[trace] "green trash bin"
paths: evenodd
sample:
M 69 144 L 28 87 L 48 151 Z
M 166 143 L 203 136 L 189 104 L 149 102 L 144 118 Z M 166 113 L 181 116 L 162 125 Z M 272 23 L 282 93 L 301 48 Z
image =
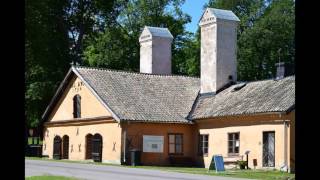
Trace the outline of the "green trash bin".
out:
M 131 166 L 134 166 L 141 165 L 140 159 L 141 157 L 141 151 L 137 149 L 132 149 L 131 151 L 130 149 L 131 157 Z

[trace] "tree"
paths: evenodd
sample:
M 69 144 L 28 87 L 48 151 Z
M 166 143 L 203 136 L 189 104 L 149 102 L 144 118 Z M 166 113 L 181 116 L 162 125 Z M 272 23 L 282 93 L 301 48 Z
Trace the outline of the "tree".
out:
M 64 8 L 63 7 L 65 21 L 69 35 L 70 45 L 70 52 L 73 57 L 73 61 L 82 64 L 82 54 L 84 47 L 83 41 L 87 38 L 91 36 L 95 35 L 95 33 L 103 31 L 105 26 L 111 26 L 115 21 L 119 13 L 122 9 L 123 3 L 127 2 L 126 0 L 122 0 L 120 4 L 113 0 L 66 0 L 66 4 Z
M 252 28 L 245 30 L 238 40 L 238 65 L 239 79 L 246 80 L 256 80 L 270 78 L 275 76 L 276 70 L 275 63 L 281 61 L 294 66 L 295 62 L 295 43 L 294 38 L 295 30 L 294 32 L 295 21 L 294 2 L 291 0 L 274 0 L 266 9 L 264 13 L 258 21 L 254 24 Z
M 86 65 L 112 68 L 133 71 L 139 71 L 139 50 L 140 46 L 138 40 L 141 31 L 144 26 L 167 27 L 174 37 L 172 49 L 173 63 L 173 73 L 179 73 L 183 62 L 179 58 L 184 56 L 180 55 L 183 53 L 181 47 L 188 38 L 188 34 L 184 29 L 184 25 L 191 21 L 190 17 L 182 12 L 180 7 L 184 2 L 184 0 L 162 0 L 158 1 L 142 0 L 130 0 L 125 7 L 120 13 L 117 19 L 117 25 L 110 27 L 105 27 L 105 31 L 94 38 L 91 39 L 86 43 L 91 44 L 84 50 L 84 57 Z
M 95 0 L 91 1 L 85 0 L 63 0 L 59 1 L 53 0 L 26 0 L 25 7 L 26 13 L 25 20 L 26 24 L 25 33 L 26 69 L 25 76 L 26 81 L 25 104 L 27 124 L 30 127 L 38 126 L 41 116 L 57 88 L 70 66 L 70 62 L 81 62 L 78 54 L 82 54 L 83 44 L 83 40 L 87 37 L 89 37 L 102 30 L 104 25 L 113 23 L 115 18 L 120 10 L 121 5 L 113 2 L 116 0 Z
M 294 0 L 210 0 L 207 6 L 216 8 L 232 10 L 239 18 L 240 22 L 238 30 L 237 54 L 238 70 L 238 79 L 246 81 L 253 80 L 257 80 L 269 78 L 275 75 L 275 64 L 280 59 L 286 63 L 294 65 L 294 53 L 295 49 L 294 44 L 294 28 L 295 24 L 294 19 L 295 14 L 294 11 Z
M 26 102 L 26 114 L 28 126 L 34 127 L 37 126 L 44 108 L 48 103 L 54 92 L 59 82 L 63 77 L 70 62 L 68 48 L 69 47 L 67 33 L 66 29 L 64 27 L 64 22 L 61 16 L 63 13 L 62 11 L 63 3 L 56 1 L 49 0 L 37 1 L 32 1 L 26 0 L 26 26 L 25 33 L 26 37 L 25 42 L 26 60 L 26 70 L 25 74 L 26 80 L 26 90 L 25 94 Z

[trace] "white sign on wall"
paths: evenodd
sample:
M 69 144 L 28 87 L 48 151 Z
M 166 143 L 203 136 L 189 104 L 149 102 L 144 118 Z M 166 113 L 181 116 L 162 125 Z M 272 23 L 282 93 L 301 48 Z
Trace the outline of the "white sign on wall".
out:
M 143 152 L 156 152 L 161 153 L 163 152 L 164 136 L 157 136 L 143 135 Z

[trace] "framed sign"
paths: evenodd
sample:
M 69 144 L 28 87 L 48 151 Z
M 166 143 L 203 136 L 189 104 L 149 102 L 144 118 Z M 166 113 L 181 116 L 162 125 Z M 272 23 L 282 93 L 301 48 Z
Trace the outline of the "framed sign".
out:
M 164 136 L 157 136 L 143 135 L 143 152 L 148 152 L 163 153 Z

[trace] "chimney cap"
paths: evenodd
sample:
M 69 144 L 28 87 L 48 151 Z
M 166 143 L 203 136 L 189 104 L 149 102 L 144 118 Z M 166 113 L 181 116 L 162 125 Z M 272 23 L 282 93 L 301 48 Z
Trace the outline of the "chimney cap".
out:
M 198 23 L 199 23 L 200 26 L 201 24 L 201 20 L 202 20 L 205 13 L 210 13 L 210 16 L 212 16 L 218 19 L 227 20 L 229 20 L 238 22 L 241 20 L 230 10 L 219 9 L 213 8 L 207 8 L 203 13 L 201 16 L 201 17 Z
M 169 28 L 153 27 L 149 26 L 145 26 L 139 38 L 140 41 L 143 41 L 141 40 L 147 38 L 147 34 L 151 35 L 153 37 L 162 37 L 166 38 L 173 39 L 173 37 L 171 33 L 168 29 Z M 149 37 L 151 38 L 152 37 L 148 36 Z

